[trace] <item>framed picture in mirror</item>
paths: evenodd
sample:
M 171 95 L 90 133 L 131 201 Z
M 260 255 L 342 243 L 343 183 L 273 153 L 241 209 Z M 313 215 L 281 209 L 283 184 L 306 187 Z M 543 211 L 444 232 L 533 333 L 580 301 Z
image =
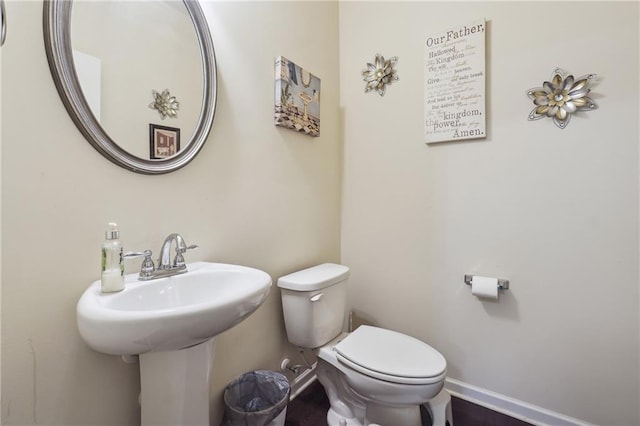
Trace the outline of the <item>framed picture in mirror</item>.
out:
M 176 154 L 180 151 L 180 130 L 181 129 L 153 124 L 149 124 L 150 140 L 150 159 L 164 159 L 172 156 Z

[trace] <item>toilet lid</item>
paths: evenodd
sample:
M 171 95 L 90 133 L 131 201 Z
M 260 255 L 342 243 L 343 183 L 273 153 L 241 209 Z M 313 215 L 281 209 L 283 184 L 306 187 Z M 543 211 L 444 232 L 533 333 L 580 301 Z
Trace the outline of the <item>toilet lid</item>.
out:
M 426 384 L 438 382 L 444 379 L 446 372 L 446 360 L 440 353 L 426 343 L 414 338 L 394 331 L 362 325 L 334 347 L 339 361 L 367 376 L 395 383 L 406 384 Z
M 343 265 L 328 263 L 305 269 L 279 278 L 277 282 L 277 287 L 295 291 L 313 291 L 325 288 L 346 280 L 349 274 L 349 268 Z

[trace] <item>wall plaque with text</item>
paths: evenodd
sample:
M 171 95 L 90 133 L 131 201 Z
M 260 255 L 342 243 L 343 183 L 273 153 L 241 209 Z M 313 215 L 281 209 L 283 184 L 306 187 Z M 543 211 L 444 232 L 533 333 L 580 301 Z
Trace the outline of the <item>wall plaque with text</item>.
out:
M 425 66 L 425 114 L 424 118 L 426 143 L 430 143 L 482 138 L 486 137 L 485 104 L 485 20 L 483 19 L 432 35 L 426 39 Z

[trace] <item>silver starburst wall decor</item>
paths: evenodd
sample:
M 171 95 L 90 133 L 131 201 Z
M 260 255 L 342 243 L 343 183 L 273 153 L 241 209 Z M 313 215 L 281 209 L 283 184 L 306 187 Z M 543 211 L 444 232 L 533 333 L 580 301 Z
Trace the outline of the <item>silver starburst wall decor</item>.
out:
M 588 74 L 575 79 L 574 76 L 560 68 L 556 68 L 552 73 L 550 81 L 545 81 L 542 87 L 531 88 L 526 93 L 536 106 L 530 113 L 528 117 L 530 121 L 540 119 L 546 117 L 552 118 L 557 127 L 564 129 L 569 124 L 572 114 L 581 111 L 590 111 L 596 109 L 597 105 L 591 98 L 587 96 L 591 90 L 591 84 L 596 78 L 596 74 Z
M 154 90 L 152 90 L 154 101 L 149 104 L 149 108 L 157 110 L 161 116 L 163 120 L 167 117 L 173 118 L 177 118 L 177 113 L 179 109 L 179 103 L 174 95 L 172 96 L 167 88 L 160 93 Z
M 399 79 L 396 71 L 393 67 L 397 64 L 398 58 L 396 57 L 392 57 L 387 60 L 380 54 L 375 55 L 374 63 L 366 63 L 367 68 L 362 71 L 363 79 L 366 83 L 365 89 L 365 93 L 374 90 L 381 96 L 384 96 L 386 90 L 386 86 Z

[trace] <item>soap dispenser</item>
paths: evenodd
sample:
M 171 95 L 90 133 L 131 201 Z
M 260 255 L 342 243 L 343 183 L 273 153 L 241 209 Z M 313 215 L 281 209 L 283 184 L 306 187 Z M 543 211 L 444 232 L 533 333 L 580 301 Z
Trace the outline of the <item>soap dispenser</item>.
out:
M 109 223 L 108 228 L 105 233 L 105 240 L 102 245 L 102 249 L 101 264 L 102 268 L 101 279 L 101 288 L 102 292 L 116 292 L 124 289 L 124 272 L 123 251 L 122 244 L 119 239 L 119 231 L 116 223 Z

